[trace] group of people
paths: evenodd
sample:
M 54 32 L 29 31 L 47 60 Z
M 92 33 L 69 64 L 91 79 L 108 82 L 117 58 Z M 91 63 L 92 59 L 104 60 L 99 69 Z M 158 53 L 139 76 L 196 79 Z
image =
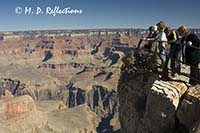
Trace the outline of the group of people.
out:
M 161 62 L 162 75 L 162 79 L 166 79 L 165 80 L 169 79 L 168 74 L 168 65 L 170 60 L 171 73 L 173 77 L 176 76 L 180 75 L 181 69 L 181 64 L 180 59 L 181 61 L 181 54 L 184 63 L 190 66 L 190 77 L 189 82 L 191 85 L 195 85 L 200 84 L 200 72 L 198 66 L 199 66 L 200 58 L 200 40 L 197 35 L 193 33 L 185 26 L 180 26 L 177 30 L 173 30 L 169 27 L 162 21 L 161 21 L 154 26 L 149 27 L 149 35 L 146 37 L 142 39 L 148 42 L 144 47 L 144 48 L 153 52 L 158 52 Z

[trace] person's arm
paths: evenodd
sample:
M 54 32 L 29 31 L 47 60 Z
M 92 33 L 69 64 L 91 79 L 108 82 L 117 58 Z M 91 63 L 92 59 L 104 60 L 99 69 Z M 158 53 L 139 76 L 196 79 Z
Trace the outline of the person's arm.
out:
M 198 49 L 200 50 L 200 47 L 196 47 L 198 46 L 194 45 L 194 42 L 193 44 L 190 40 L 189 42 L 187 42 L 186 46 L 189 47 L 193 48 Z
M 192 35 L 191 35 L 187 43 L 186 44 L 187 47 L 191 47 L 196 49 L 200 49 L 200 39 L 194 34 Z
M 142 39 L 144 40 L 142 41 L 153 41 L 157 38 L 153 38 L 147 37 Z

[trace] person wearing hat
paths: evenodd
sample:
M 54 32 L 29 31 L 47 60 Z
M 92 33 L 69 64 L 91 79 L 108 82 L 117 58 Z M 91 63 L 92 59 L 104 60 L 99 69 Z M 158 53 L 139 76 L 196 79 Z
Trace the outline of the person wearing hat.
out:
M 165 21 L 161 21 L 155 25 L 159 26 L 158 27 L 159 32 L 156 41 L 157 39 L 158 43 L 159 56 L 161 60 L 162 75 L 162 79 L 164 80 L 168 80 L 169 79 L 166 69 L 167 71 L 167 56 L 166 58 L 167 52 L 166 50 L 167 46 L 167 40 L 168 42 L 166 35 L 166 33 L 164 31 L 166 27 L 165 23 L 163 22 Z
M 180 26 L 177 30 L 177 31 L 182 38 L 182 42 L 184 42 L 185 48 L 185 63 L 188 65 L 190 65 L 190 77 L 189 82 L 191 85 L 195 85 L 200 84 L 200 74 L 198 66 L 200 61 L 200 39 L 195 34 L 191 33 L 189 29 L 185 26 Z
M 151 51 L 156 51 L 157 49 L 157 45 L 155 41 L 157 36 L 157 32 L 158 34 L 157 30 L 157 26 L 155 24 L 154 26 L 150 26 L 148 30 L 149 30 L 149 34 L 146 38 L 142 38 L 143 41 L 147 41 L 147 44 L 144 45 L 144 48 Z
M 166 52 L 165 54 L 166 51 L 167 39 L 166 35 L 164 31 L 166 27 L 165 23 L 162 21 L 161 21 L 155 25 L 159 26 L 158 27 L 159 32 L 157 38 L 157 40 L 159 44 L 158 43 L 159 54 L 161 61 L 161 66 L 163 67 L 166 60 Z
M 167 61 L 166 65 L 168 65 L 168 61 L 171 60 L 170 66 L 172 71 L 172 76 L 174 77 L 179 75 L 180 74 L 180 70 L 181 66 L 180 67 L 181 52 L 182 46 L 179 42 L 180 39 L 179 38 L 176 32 L 171 29 L 170 27 L 166 27 L 165 30 L 165 32 L 167 36 L 169 47 L 170 45 L 168 57 L 166 63 Z M 168 74 L 168 71 L 165 72 Z

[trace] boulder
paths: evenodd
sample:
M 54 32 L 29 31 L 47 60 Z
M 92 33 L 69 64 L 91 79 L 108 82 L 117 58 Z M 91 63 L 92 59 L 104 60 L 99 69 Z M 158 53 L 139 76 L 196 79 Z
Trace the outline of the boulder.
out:
M 186 92 L 187 88 L 187 86 L 183 83 L 174 82 L 170 81 L 166 82 L 162 81 L 155 81 L 148 95 L 146 104 L 145 119 L 146 124 L 148 121 L 148 127 L 149 131 L 156 133 L 167 131 L 172 131 L 175 127 L 175 118 L 176 112 L 178 108 L 181 101 L 181 96 Z
M 200 122 L 200 85 L 196 86 L 194 86 L 189 88 L 186 93 L 183 99 L 177 112 L 177 116 L 180 123 L 184 125 L 189 130 L 192 132 L 196 131 L 200 132 L 199 126 Z

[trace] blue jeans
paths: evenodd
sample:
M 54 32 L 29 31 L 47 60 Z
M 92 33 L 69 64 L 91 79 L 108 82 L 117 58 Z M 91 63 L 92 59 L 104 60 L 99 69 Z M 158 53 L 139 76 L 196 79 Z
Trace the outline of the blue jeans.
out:
M 159 51 L 159 56 L 161 60 L 161 67 L 163 68 L 166 61 L 166 54 L 164 49 L 160 50 Z

